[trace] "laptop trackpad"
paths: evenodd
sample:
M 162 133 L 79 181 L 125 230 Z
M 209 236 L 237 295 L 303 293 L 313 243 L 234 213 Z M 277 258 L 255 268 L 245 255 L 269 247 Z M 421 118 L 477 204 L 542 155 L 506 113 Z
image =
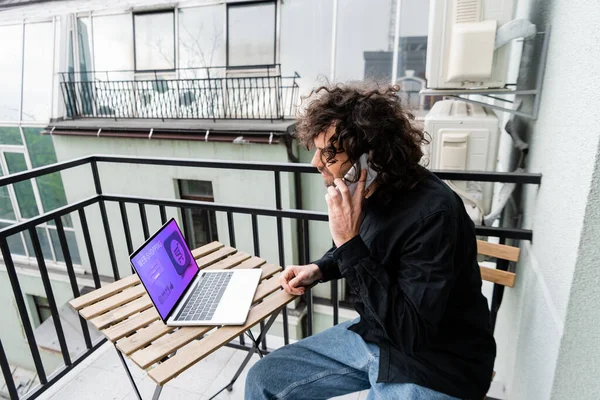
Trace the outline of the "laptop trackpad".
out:
M 261 270 L 252 270 L 236 270 L 231 279 L 211 320 L 211 323 L 229 325 L 243 325 L 246 321 L 249 309 L 251 305 L 257 286 L 261 274 Z

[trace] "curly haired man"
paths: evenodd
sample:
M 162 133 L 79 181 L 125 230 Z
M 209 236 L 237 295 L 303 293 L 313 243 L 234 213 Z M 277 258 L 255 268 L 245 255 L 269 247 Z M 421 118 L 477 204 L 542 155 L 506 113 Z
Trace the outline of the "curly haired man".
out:
M 312 283 L 344 278 L 357 298 L 355 307 L 360 317 L 279 349 L 257 362 L 249 372 L 246 382 L 246 399 L 324 399 L 369 389 L 368 399 L 482 399 L 489 388 L 497 346 L 490 330 L 488 304 L 481 292 L 482 282 L 476 256 L 477 252 L 474 227 L 460 199 L 452 190 L 420 164 L 423 155 L 421 147 L 426 141 L 424 132 L 415 126 L 413 117 L 403 108 L 395 87 L 371 89 L 346 84 L 315 89 L 308 98 L 297 124 L 297 136 L 301 143 L 314 151 L 312 165 L 320 171 L 325 182 L 330 231 L 335 245 L 320 259 L 309 265 L 289 266 L 282 275 L 281 284 L 287 292 L 301 296 Z M 363 154 L 368 154 L 368 167 L 377 173 L 374 183 L 365 189 L 366 171 L 362 171 L 354 193 L 350 193 L 343 178 Z

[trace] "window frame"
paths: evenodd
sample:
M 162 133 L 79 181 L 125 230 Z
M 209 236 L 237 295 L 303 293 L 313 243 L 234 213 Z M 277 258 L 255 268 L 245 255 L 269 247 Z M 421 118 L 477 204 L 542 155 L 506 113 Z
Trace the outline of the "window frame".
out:
M 170 72 L 175 72 L 177 69 L 178 60 L 177 59 L 177 29 L 176 25 L 177 21 L 176 16 L 176 8 L 165 8 L 167 9 L 162 9 L 132 12 L 132 21 L 133 27 L 132 31 L 133 37 L 133 57 L 134 73 Z M 155 14 L 166 14 L 171 12 L 173 19 L 173 68 L 169 69 L 138 69 L 137 64 L 136 28 L 136 24 L 135 22 L 136 16 Z
M 177 186 L 179 198 L 185 200 L 209 202 L 215 202 L 214 189 L 213 181 L 208 181 L 196 179 L 177 179 Z M 185 194 L 183 192 L 182 182 L 190 181 L 209 182 L 211 186 L 212 196 L 204 196 Z M 202 209 L 200 210 L 206 212 L 206 215 L 208 224 L 207 229 L 210 233 L 209 234 L 212 238 L 212 240 L 218 240 L 218 225 L 216 221 L 217 217 L 216 211 L 210 210 Z M 189 246 L 194 247 L 197 245 L 191 241 L 195 238 L 192 232 L 186 232 L 183 233 L 188 240 Z M 190 219 L 191 221 L 191 215 L 192 209 L 188 208 L 184 210 L 183 209 L 181 214 L 182 220 L 188 217 L 187 212 L 189 212 Z M 184 225 L 184 230 L 193 230 L 193 226 Z M 215 223 L 214 227 L 210 224 L 213 219 Z
M 272 66 L 277 65 L 277 46 L 278 40 L 277 36 L 278 28 L 278 0 L 251 0 L 247 1 L 242 1 L 226 4 L 225 27 L 225 53 L 226 70 L 237 70 L 256 69 L 272 67 Z M 273 51 L 273 62 L 269 64 L 233 65 L 230 65 L 230 57 L 229 44 L 230 40 L 229 23 L 230 8 L 250 6 L 253 5 L 268 4 L 274 4 L 274 27 L 273 36 L 274 40 Z

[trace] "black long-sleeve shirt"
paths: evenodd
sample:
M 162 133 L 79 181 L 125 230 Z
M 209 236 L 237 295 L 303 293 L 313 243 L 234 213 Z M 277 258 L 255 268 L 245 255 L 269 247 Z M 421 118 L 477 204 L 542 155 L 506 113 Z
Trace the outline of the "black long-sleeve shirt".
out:
M 377 343 L 380 349 L 380 358 L 378 382 L 414 383 L 461 399 L 481 399 L 489 389 L 496 351 L 495 342 L 490 328 L 487 302 L 481 291 L 482 280 L 476 257 L 477 253 L 474 226 L 467 214 L 461 199 L 433 174 L 426 172 L 425 177 L 412 189 L 395 195 L 390 203 L 383 207 L 376 194 L 365 200 L 360 234 L 338 248 L 333 248 L 316 262 L 323 274 L 323 281 L 344 277 L 358 298 L 355 307 L 361 318 L 359 323 L 349 328 L 363 337 L 365 341 Z

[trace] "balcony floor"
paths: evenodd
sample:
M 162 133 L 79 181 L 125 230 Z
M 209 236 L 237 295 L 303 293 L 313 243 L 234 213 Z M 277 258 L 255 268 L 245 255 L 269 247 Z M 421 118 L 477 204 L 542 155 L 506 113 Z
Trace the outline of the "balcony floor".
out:
M 89 400 L 138 400 L 112 344 L 106 343 L 73 370 L 45 392 L 38 398 L 45 400 L 61 400 L 66 399 Z M 227 384 L 246 355 L 246 351 L 223 347 L 198 363 L 164 387 L 160 398 L 165 400 L 190 399 L 208 399 L 217 391 Z M 130 368 L 143 399 L 151 399 L 156 385 L 139 368 L 128 361 Z M 222 392 L 216 399 L 243 399 L 245 378 L 248 370 L 259 358 L 255 354 L 235 385 L 232 392 Z M 367 392 L 362 392 L 335 398 L 339 400 L 358 400 L 366 398 Z

